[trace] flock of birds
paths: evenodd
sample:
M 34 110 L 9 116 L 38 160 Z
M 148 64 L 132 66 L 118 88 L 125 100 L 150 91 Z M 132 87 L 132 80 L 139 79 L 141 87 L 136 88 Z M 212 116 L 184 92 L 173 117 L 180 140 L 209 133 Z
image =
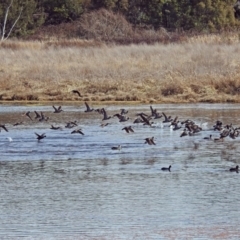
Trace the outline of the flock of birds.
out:
M 163 119 L 160 124 L 164 124 L 171 128 L 172 131 L 178 131 L 182 130 L 178 137 L 194 136 L 203 130 L 201 125 L 197 124 L 192 120 L 188 119 L 180 121 L 178 117 L 172 118 L 171 116 L 167 116 L 164 112 L 160 113 L 150 105 L 150 114 L 142 113 L 144 112 L 137 113 L 133 124 L 141 124 L 146 125 L 150 127 L 155 127 L 153 121 L 157 119 Z M 223 141 L 227 137 L 234 139 L 238 137 L 240 133 L 240 127 L 235 128 L 232 124 L 223 125 L 222 121 L 218 120 L 217 121 L 211 130 L 219 132 L 219 137 L 215 137 L 215 138 L 211 135 L 202 138 L 209 141 Z M 85 102 L 86 110 L 84 111 L 85 113 L 96 112 L 102 116 L 102 122 L 101 127 L 105 127 L 110 124 L 107 120 L 114 118 L 117 118 L 119 122 L 128 122 L 130 119 L 127 114 L 128 114 L 128 110 L 124 109 L 120 109 L 120 112 L 113 115 L 109 116 L 105 108 L 101 108 L 95 109 L 91 108 L 87 102 Z M 48 121 L 49 117 L 42 112 L 34 111 L 35 116 L 32 116 L 32 112 L 28 111 L 22 115 L 26 117 L 31 121 Z M 154 137 L 148 137 L 144 139 L 145 144 L 152 145 L 156 145 Z M 70 121 L 66 123 L 65 128 L 74 128 L 78 126 L 77 121 Z M 57 107 L 52 105 L 53 109 L 53 113 L 59 114 L 64 111 L 61 106 Z M 39 141 L 47 137 L 45 133 L 40 134 L 35 131 L 36 139 Z M 127 133 L 134 133 L 134 130 L 131 125 L 121 128 Z M 71 134 L 79 134 L 84 135 L 83 129 L 77 128 L 73 130 L 72 129 Z M 52 123 L 50 129 L 55 130 L 60 130 L 63 128 L 60 126 L 54 126 Z M 121 144 L 117 146 L 114 146 L 110 149 L 120 151 L 122 148 Z M 8 129 L 5 124 L 0 124 L 0 131 L 2 129 L 8 132 Z M 239 167 L 238 165 L 235 167 L 230 169 L 231 172 L 239 172 Z M 164 167 L 160 170 L 165 171 L 171 171 L 171 165 L 168 167 Z M 23 124 L 23 120 L 22 122 L 17 122 L 12 125 L 15 126 Z M 76 89 L 72 92 L 78 94 L 80 98 L 82 96 Z M 9 142 L 13 139 L 8 138 Z

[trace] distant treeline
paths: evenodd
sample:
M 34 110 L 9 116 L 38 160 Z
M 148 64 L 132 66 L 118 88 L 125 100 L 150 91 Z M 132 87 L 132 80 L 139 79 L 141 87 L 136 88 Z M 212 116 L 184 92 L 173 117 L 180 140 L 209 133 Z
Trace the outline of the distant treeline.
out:
M 12 35 L 17 36 L 22 36 L 32 34 L 37 27 L 44 25 L 56 25 L 61 23 L 70 22 L 80 19 L 83 14 L 98 10 L 103 8 L 121 15 L 131 24 L 135 27 L 151 28 L 156 30 L 160 28 L 164 28 L 170 31 L 178 29 L 184 30 L 207 31 L 212 31 L 232 28 L 238 26 L 240 22 L 240 0 L 149 0 L 1 0 L 0 7 L 0 32 L 2 36 L 4 21 L 6 20 L 5 31 L 9 31 L 18 17 L 20 16 L 13 30 Z M 6 17 L 7 8 L 9 10 Z

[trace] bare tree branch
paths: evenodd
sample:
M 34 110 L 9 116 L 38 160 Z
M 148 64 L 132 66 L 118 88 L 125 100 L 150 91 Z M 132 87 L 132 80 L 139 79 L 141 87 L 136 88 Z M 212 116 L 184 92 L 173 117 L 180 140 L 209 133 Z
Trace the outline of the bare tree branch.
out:
M 22 7 L 18 16 L 14 23 L 9 31 L 9 32 L 7 36 L 4 40 L 8 39 L 8 38 L 10 35 L 14 27 L 18 21 L 21 15 L 23 8 L 24 7 Z
M 10 35 L 14 27 L 18 21 L 21 15 L 23 8 L 24 7 L 22 7 L 18 16 L 11 28 L 8 33 L 7 37 L 5 37 L 6 32 L 5 28 L 6 30 L 6 25 L 8 16 L 9 10 L 13 3 L 13 0 L 11 0 L 11 1 L 8 7 L 7 7 L 4 19 L 3 28 L 1 33 L 2 37 L 1 35 L 1 41 L 3 41 L 7 39 Z
M 5 33 L 5 29 L 8 15 L 9 10 L 12 5 L 13 1 L 14 0 L 11 0 L 10 5 L 7 7 L 5 15 L 3 27 L 1 40 L 4 40 Z

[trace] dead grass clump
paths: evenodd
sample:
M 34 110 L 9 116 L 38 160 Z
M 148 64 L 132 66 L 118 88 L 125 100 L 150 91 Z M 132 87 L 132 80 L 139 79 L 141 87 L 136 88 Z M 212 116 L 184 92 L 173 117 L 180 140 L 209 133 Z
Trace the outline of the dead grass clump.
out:
M 135 95 L 131 95 L 127 94 L 125 98 L 126 101 L 136 101 L 141 100 Z
M 198 96 L 198 94 L 197 94 L 190 89 L 192 88 L 186 88 L 183 94 L 178 95 L 178 97 L 185 101 L 194 102 L 196 102 L 196 100 Z
M 90 94 L 94 94 L 98 93 L 109 94 L 116 93 L 119 89 L 119 84 L 116 84 L 115 81 L 107 80 L 100 80 L 96 81 L 93 81 L 86 83 L 86 87 L 88 90 L 87 92 Z
M 167 84 L 163 86 L 162 85 L 161 92 L 161 93 L 164 97 L 169 96 L 181 94 L 183 94 L 184 90 L 182 87 L 183 86 L 180 86 L 176 83 L 172 83 L 170 84 L 171 83 Z
M 10 41 L 4 41 L 0 42 L 0 47 L 2 48 L 14 50 L 17 50 L 21 48 L 21 45 L 19 43 L 12 41 L 8 42 Z
M 166 44 L 171 42 L 174 41 L 173 33 L 169 33 L 165 30 L 159 29 L 161 30 L 147 29 L 135 29 L 132 33 L 132 35 L 129 35 L 128 38 L 121 39 L 123 38 L 114 39 L 115 42 L 119 44 L 141 44 L 145 43 L 146 44 L 150 44 L 161 43 Z
M 85 97 L 84 99 L 83 97 L 83 101 L 90 101 L 90 98 L 89 97 Z
M 65 40 L 60 40 L 50 41 L 46 42 L 44 46 L 46 48 L 52 47 L 57 48 L 73 48 L 71 47 L 79 48 L 96 47 L 102 47 L 103 45 L 103 43 L 99 41 L 95 40 L 89 40 L 73 39 L 69 40 L 63 39 Z
M 5 98 L 1 100 L 14 101 L 37 101 L 39 100 L 38 96 L 37 96 L 34 94 L 27 94 L 21 93 L 23 94 L 15 94 L 11 96 L 5 95 Z
M 91 101 L 99 101 L 99 97 L 97 96 L 92 96 L 91 99 Z
M 202 84 L 192 83 L 191 82 L 190 87 L 191 89 L 194 93 L 199 94 L 203 93 L 204 91 L 204 86 Z
M 16 101 L 14 100 L 19 101 L 26 100 L 26 96 L 21 95 L 17 95 L 15 94 L 8 100 Z
M 240 39 L 240 36 L 238 31 L 229 31 L 231 32 L 225 31 L 227 32 L 223 32 L 208 34 L 195 34 L 192 36 L 188 36 L 186 40 L 187 40 L 188 43 L 193 43 L 214 44 L 214 45 L 219 44 L 230 44 L 239 43 Z
M 125 96 L 116 96 L 115 101 L 125 101 L 125 99 L 126 101 Z
M 38 96 L 32 94 L 28 94 L 26 97 L 26 100 L 29 101 L 38 101 L 39 100 Z
M 97 11 L 91 11 L 93 12 L 83 14 L 79 22 L 79 36 L 89 39 L 96 39 L 104 41 L 111 42 L 116 39 L 121 39 L 128 38 L 133 35 L 133 31 L 131 26 L 124 17 L 124 16 L 118 13 L 115 13 L 111 11 L 107 11 L 106 9 L 101 9 Z
M 199 102 L 210 103 L 215 103 L 220 102 L 217 97 L 211 96 L 204 96 L 206 97 L 202 97 L 198 99 Z
M 0 44 L 0 49 L 9 49 L 15 51 L 23 49 L 33 50 L 37 50 L 42 48 L 44 44 L 40 42 L 36 41 L 23 41 L 13 40 L 9 40 L 7 41 L 1 41 Z
M 58 25 L 52 25 L 42 26 L 33 34 L 27 38 L 27 40 L 42 41 L 44 40 L 45 41 L 60 39 L 64 39 L 77 38 L 78 36 L 78 21 L 74 21 L 76 22 L 66 23 L 62 23 Z
M 213 82 L 215 89 L 219 91 L 220 92 L 232 95 L 239 95 L 240 93 L 240 79 L 230 79 L 232 78 L 224 79 L 226 78 Z
M 44 92 L 42 93 L 48 96 L 54 97 L 59 96 L 61 95 L 61 91 L 52 91 L 49 89 L 48 89 Z
M 105 96 L 101 98 L 100 97 L 100 101 L 114 101 L 114 96 L 110 95 L 106 95 L 108 96 Z

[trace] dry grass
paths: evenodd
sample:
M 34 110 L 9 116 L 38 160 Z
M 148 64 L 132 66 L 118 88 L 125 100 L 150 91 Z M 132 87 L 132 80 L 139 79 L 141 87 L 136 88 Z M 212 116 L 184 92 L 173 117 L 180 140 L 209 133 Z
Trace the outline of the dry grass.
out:
M 79 98 L 70 91 L 77 88 L 84 96 L 79 100 L 96 101 L 130 101 L 153 102 L 240 102 L 240 43 L 237 35 L 233 35 L 228 38 L 211 35 L 202 37 L 188 38 L 186 42 L 170 44 L 138 45 L 119 46 L 109 45 L 94 41 L 69 40 L 53 41 L 8 41 L 0 44 L 0 100 L 52 101 L 72 101 Z

